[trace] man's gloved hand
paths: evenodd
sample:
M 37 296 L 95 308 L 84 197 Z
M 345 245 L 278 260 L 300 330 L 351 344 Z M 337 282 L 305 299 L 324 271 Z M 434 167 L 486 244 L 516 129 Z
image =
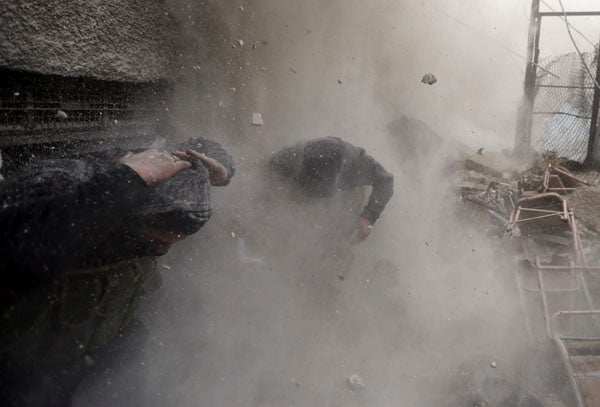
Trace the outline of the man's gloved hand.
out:
M 167 180 L 183 169 L 191 167 L 191 163 L 180 158 L 168 152 L 150 149 L 137 154 L 129 153 L 118 160 L 120 162 L 130 167 L 145 181 L 148 186 L 155 186 Z
M 229 178 L 229 174 L 227 168 L 220 163 L 216 160 L 207 156 L 203 153 L 200 153 L 192 149 L 186 149 L 185 152 L 179 152 L 173 153 L 180 158 L 185 160 L 187 158 L 194 157 L 201 161 L 207 169 L 209 173 L 209 180 L 212 185 L 221 185 L 226 182 Z
M 352 244 L 357 244 L 363 242 L 371 234 L 373 226 L 369 220 L 362 216 L 357 219 L 356 224 L 356 228 L 357 232 L 353 240 L 352 239 Z

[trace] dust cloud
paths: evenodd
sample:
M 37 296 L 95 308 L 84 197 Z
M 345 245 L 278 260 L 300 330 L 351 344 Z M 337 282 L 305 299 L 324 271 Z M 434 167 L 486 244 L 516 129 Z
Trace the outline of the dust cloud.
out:
M 280 2 L 276 0 L 233 2 L 171 0 L 166 2 L 181 28 L 184 43 L 179 66 L 180 79 L 171 113 L 185 131 L 222 141 L 235 157 L 239 168 L 229 187 L 213 190 L 214 216 L 204 230 L 173 248 L 161 261 L 163 288 L 149 298 L 140 317 L 149 327 L 148 344 L 127 361 L 89 381 L 76 397 L 76 405 L 211 406 L 420 406 L 465 405 L 464 386 L 501 382 L 528 387 L 520 359 L 528 349 L 512 281 L 512 264 L 503 239 L 485 234 L 481 220 L 459 211 L 452 187 L 451 163 L 459 151 L 511 147 L 525 63 L 506 49 L 525 54 L 528 8 L 521 1 L 425 1 L 349 0 Z M 349 228 L 361 206 L 361 192 L 345 194 L 329 202 L 295 202 L 263 176 L 264 157 L 297 140 L 333 135 L 363 147 L 395 176 L 395 193 L 367 242 L 351 247 Z M 426 155 L 404 150 L 401 139 L 389 132 L 388 124 L 404 115 L 424 122 L 443 139 L 443 144 Z M 420 82 L 425 73 L 434 74 L 439 81 L 431 87 Z M 261 113 L 265 125 L 252 127 L 252 113 Z M 498 402 L 506 395 L 486 396 Z

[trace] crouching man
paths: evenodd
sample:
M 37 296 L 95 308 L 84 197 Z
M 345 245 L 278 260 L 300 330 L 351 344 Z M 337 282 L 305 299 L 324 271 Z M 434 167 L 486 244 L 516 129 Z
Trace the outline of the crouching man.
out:
M 393 176 L 380 164 L 367 154 L 364 149 L 355 146 L 336 137 L 327 137 L 305 141 L 284 149 L 273 156 L 270 162 L 270 169 L 281 177 L 297 186 L 306 196 L 318 198 L 333 196 L 337 191 L 346 191 L 362 186 L 372 186 L 372 191 L 368 203 L 363 209 L 355 223 L 356 233 L 354 243 L 362 242 L 371 234 L 374 223 L 379 217 L 393 194 Z
M 234 172 L 233 160 L 217 143 L 197 138 L 179 146 L 176 152 L 148 150 L 122 156 L 115 160 L 56 160 L 39 162 L 0 184 L 0 271 L 4 280 L 1 288 L 0 341 L 0 404 L 4 406 L 67 406 L 86 368 L 97 362 L 98 355 L 109 355 L 117 340 L 135 325 L 135 310 L 145 293 L 161 284 L 155 257 L 166 253 L 172 244 L 198 231 L 211 216 L 210 185 L 226 185 Z

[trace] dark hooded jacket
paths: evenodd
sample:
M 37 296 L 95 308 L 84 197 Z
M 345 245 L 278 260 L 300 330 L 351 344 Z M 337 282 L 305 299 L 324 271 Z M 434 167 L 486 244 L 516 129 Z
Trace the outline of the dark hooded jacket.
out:
M 138 303 L 148 291 L 158 288 L 160 280 L 152 247 L 140 238 L 139 229 L 141 224 L 148 224 L 187 234 L 195 233 L 210 217 L 210 203 L 208 173 L 199 161 L 156 188 L 151 188 L 128 166 L 116 163 L 115 158 L 125 153 L 114 152 L 84 159 L 43 161 L 27 168 L 17 175 L 0 184 L 0 270 L 4 278 L 0 294 L 0 405 L 66 405 L 81 378 L 82 370 L 91 355 L 114 352 L 115 339 L 131 329 Z M 234 172 L 232 159 L 215 143 L 221 151 L 220 157 L 213 150 L 213 156 L 225 162 L 231 176 Z
M 130 167 L 115 162 L 117 157 L 124 155 L 125 151 L 113 150 L 96 156 L 70 160 L 51 160 L 38 162 L 0 184 L 0 271 L 10 280 L 28 279 L 33 276 L 51 278 L 57 273 L 155 254 L 139 235 L 140 225 L 147 225 L 185 235 L 196 233 L 211 216 L 208 171 L 199 161 L 194 161 L 191 168 L 181 171 L 166 182 L 151 189 Z M 232 177 L 235 171 L 233 160 L 215 141 L 195 139 L 177 147 L 194 147 L 224 164 Z
M 393 175 L 386 171 L 384 167 L 367 154 L 364 149 L 355 146 L 336 137 L 326 137 L 300 142 L 293 146 L 284 149 L 271 158 L 270 167 L 275 173 L 284 178 L 292 181 L 302 189 L 306 195 L 320 197 L 330 196 L 337 190 L 348 190 L 361 186 L 372 186 L 373 189 L 368 202 L 361 214 L 373 224 L 379 217 L 393 194 Z

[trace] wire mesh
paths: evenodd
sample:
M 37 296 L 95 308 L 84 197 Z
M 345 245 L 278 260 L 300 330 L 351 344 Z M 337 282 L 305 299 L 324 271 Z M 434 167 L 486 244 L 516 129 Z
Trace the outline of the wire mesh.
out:
M 555 151 L 561 156 L 577 161 L 582 162 L 586 159 L 592 113 L 592 105 L 594 93 L 594 83 L 587 73 L 579 55 L 574 53 L 553 57 L 549 57 L 537 63 L 556 77 L 541 69 L 537 71 L 535 100 L 533 109 L 531 143 L 533 149 L 539 152 L 548 151 Z M 597 54 L 583 53 L 583 58 L 592 72 L 596 72 Z M 600 151 L 594 149 L 594 158 L 600 158 Z
M 4 72 L 0 87 L 0 136 L 17 136 L 21 134 L 38 134 L 42 136 L 49 131 L 82 131 L 129 127 L 141 128 L 151 124 L 159 107 L 159 100 L 164 94 L 163 89 L 156 84 L 107 82 L 83 78 L 64 78 L 54 76 L 13 72 Z

